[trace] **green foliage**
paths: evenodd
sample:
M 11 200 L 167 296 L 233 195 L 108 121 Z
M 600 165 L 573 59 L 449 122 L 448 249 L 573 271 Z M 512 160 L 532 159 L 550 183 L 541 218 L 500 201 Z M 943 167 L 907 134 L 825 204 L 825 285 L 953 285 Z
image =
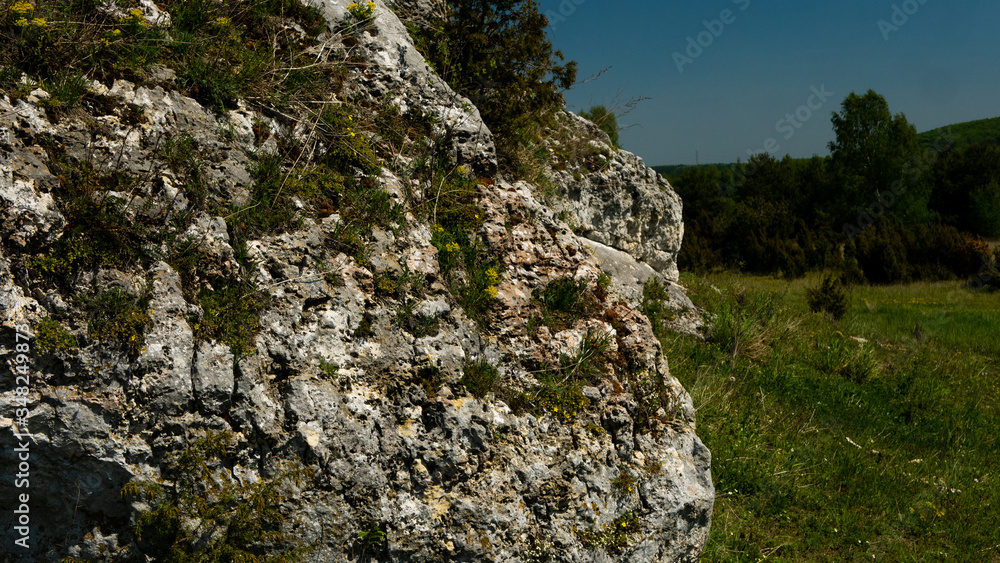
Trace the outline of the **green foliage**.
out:
M 828 312 L 835 320 L 839 320 L 846 313 L 849 308 L 848 295 L 839 278 L 829 275 L 824 277 L 819 286 L 806 288 L 805 292 L 807 301 L 812 312 Z
M 336 380 L 340 377 L 338 371 L 339 369 L 337 365 L 326 361 L 326 360 L 321 359 L 319 364 L 321 372 L 326 379 Z
M 144 347 L 145 339 L 145 331 L 151 321 L 149 310 L 151 295 L 148 290 L 138 295 L 132 295 L 118 288 L 99 293 L 95 296 L 78 295 L 77 298 L 87 312 L 88 323 L 87 334 L 89 339 L 116 344 L 133 356 L 137 356 Z
M 539 125 L 553 110 L 561 108 L 563 101 L 559 90 L 570 87 L 575 80 L 576 63 L 560 64 L 564 56 L 558 51 L 554 51 L 544 32 L 548 22 L 538 11 L 538 4 L 532 0 L 449 0 L 440 11 L 435 12 L 427 27 L 409 26 L 417 46 L 442 78 L 458 92 L 468 97 L 482 113 L 484 119 L 497 138 L 499 153 L 505 167 L 512 169 L 519 167 L 519 154 L 534 141 Z
M 625 467 L 619 469 L 619 475 L 613 479 L 611 483 L 613 490 L 617 492 L 620 496 L 631 496 L 638 493 L 640 483 L 634 474 Z
M 761 359 L 767 351 L 770 344 L 782 329 L 777 321 L 780 302 L 773 295 L 751 288 L 735 286 L 730 294 L 723 297 L 720 301 L 711 322 L 708 339 L 718 346 L 720 350 L 734 360 L 739 357 L 752 360 Z
M 466 390 L 474 396 L 481 399 L 491 392 L 497 392 L 500 381 L 500 374 L 496 367 L 492 365 L 483 357 L 475 361 L 466 362 L 463 371 L 463 376 L 458 382 L 465 386 Z
M 57 320 L 47 316 L 45 319 L 41 320 L 36 328 L 35 337 L 35 347 L 38 352 L 42 354 L 47 354 L 62 351 L 79 346 L 76 340 Z
M 373 18 L 376 11 L 376 4 L 370 0 L 363 0 L 360 2 L 352 3 L 347 6 L 347 11 L 350 18 L 359 23 L 365 22 Z
M 468 177 L 464 166 L 458 166 L 449 173 L 432 175 L 431 187 L 434 191 L 428 202 L 429 208 L 425 210 L 430 221 L 434 225 L 431 240 L 438 252 L 438 262 L 442 275 L 468 316 L 480 324 L 486 322 L 499 294 L 498 285 L 501 279 L 502 266 L 499 259 L 485 246 L 477 231 L 485 219 L 485 213 L 476 203 L 478 182 Z
M 573 355 L 562 355 L 558 367 L 545 370 L 536 375 L 539 385 L 526 392 L 522 398 L 528 408 L 537 413 L 549 413 L 565 422 L 572 422 L 589 405 L 590 400 L 582 394 L 582 386 L 597 384 L 608 367 L 606 353 L 611 341 L 611 334 L 601 334 L 588 330 L 579 347 Z
M 256 286 L 258 264 L 248 258 L 246 244 L 238 240 L 234 244 L 238 268 L 233 271 L 224 271 L 220 266 L 201 254 L 192 243 L 178 250 L 171 259 L 171 264 L 180 273 L 186 298 L 201 307 L 203 313 L 190 319 L 196 340 L 216 340 L 229 346 L 236 360 L 252 351 L 252 340 L 260 330 L 259 316 L 270 304 L 269 297 Z
M 116 22 L 98 9 L 97 2 L 89 1 L 14 3 L 20 12 L 7 11 L 0 23 L 11 40 L 11 46 L 0 55 L 0 65 L 11 70 L 0 77 L 3 87 L 16 96 L 20 71 L 49 91 L 50 97 L 43 104 L 57 115 L 79 104 L 85 93 L 84 76 L 110 84 L 116 77 L 142 82 L 153 64 L 164 64 L 177 70 L 178 82 L 193 97 L 222 112 L 239 97 L 255 96 L 279 104 L 317 88 L 321 78 L 331 70 L 321 65 L 304 64 L 303 54 L 313 40 L 302 41 L 288 21 L 295 21 L 313 38 L 325 27 L 320 11 L 294 0 L 265 0 L 244 4 L 167 0 L 158 6 L 171 15 L 170 25 L 162 27 L 147 20 L 141 9 L 132 7 Z
M 638 515 L 631 512 L 626 512 L 611 522 L 604 525 L 600 530 L 578 530 L 577 535 L 587 549 L 602 549 L 613 555 L 619 554 L 635 542 L 641 527 L 641 521 Z
M 331 105 L 323 111 L 320 117 L 320 127 L 329 139 L 331 144 L 326 153 L 326 164 L 332 170 L 347 175 L 353 174 L 353 169 L 358 169 L 367 175 L 378 175 L 380 166 L 371 144 L 366 135 L 358 130 L 359 123 L 350 106 L 342 105 Z
M 669 308 L 670 296 L 666 287 L 658 281 L 656 277 L 651 277 L 643 286 L 642 300 L 640 305 L 640 309 L 649 320 L 656 335 L 661 336 L 667 329 L 665 325 L 674 319 L 674 314 Z
M 604 105 L 596 105 L 587 110 L 581 111 L 580 116 L 585 118 L 597 125 L 601 130 L 608 134 L 613 146 L 617 148 L 621 148 L 619 142 L 619 128 L 616 114 L 608 110 Z
M 165 473 L 171 481 L 164 483 L 140 480 L 131 481 L 123 487 L 122 494 L 148 503 L 151 507 L 141 512 L 136 521 L 135 535 L 140 549 L 146 555 L 167 563 L 204 561 L 268 563 L 283 563 L 301 560 L 306 550 L 302 543 L 281 532 L 279 527 L 285 518 L 280 509 L 286 483 L 301 485 L 311 474 L 302 467 L 284 467 L 272 478 L 246 484 L 235 481 L 222 464 L 233 437 L 225 433 L 210 433 L 204 438 L 190 443 L 183 451 L 171 455 Z
M 855 207 L 867 207 L 880 194 L 903 193 L 895 203 L 895 213 L 912 217 L 920 217 L 920 205 L 927 205 L 919 200 L 927 194 L 922 177 L 906 173 L 919 153 L 915 129 L 902 114 L 892 115 L 885 99 L 870 89 L 863 97 L 852 92 L 844 99 L 840 113 L 833 114 L 832 121 L 836 140 L 829 143 L 835 172 L 846 192 L 842 197 L 844 208 L 836 212 L 847 222 L 855 221 Z
M 48 254 L 38 255 L 30 260 L 30 265 L 37 274 L 58 285 L 67 286 L 80 270 L 105 267 L 125 269 L 145 259 L 159 257 L 159 244 L 164 241 L 169 231 L 163 228 L 162 217 L 147 204 L 137 204 L 137 179 L 123 172 L 98 173 L 87 162 L 74 166 L 67 166 L 61 171 L 57 202 L 67 221 L 65 234 L 50 248 Z
M 565 328 L 570 326 L 584 315 L 594 299 L 593 294 L 588 291 L 589 285 L 585 280 L 576 280 L 569 276 L 565 276 L 550 281 L 543 290 L 534 290 L 533 299 L 540 304 L 542 311 L 541 324 L 558 328 Z

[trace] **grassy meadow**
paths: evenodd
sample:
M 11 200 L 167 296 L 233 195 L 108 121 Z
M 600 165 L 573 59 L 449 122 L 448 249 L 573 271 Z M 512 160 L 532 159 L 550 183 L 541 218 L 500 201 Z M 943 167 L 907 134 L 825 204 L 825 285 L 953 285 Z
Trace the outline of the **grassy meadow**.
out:
M 695 303 L 715 318 L 706 341 L 671 333 L 661 336 L 673 373 L 691 393 L 698 413 L 698 433 L 713 454 L 713 476 L 717 491 L 711 537 L 701 559 L 707 562 L 800 561 L 1000 561 L 1000 391 L 1000 294 L 972 291 L 959 281 L 887 286 L 856 286 L 851 289 L 849 311 L 839 320 L 809 311 L 804 290 L 819 283 L 818 275 L 795 281 L 723 274 L 681 277 Z

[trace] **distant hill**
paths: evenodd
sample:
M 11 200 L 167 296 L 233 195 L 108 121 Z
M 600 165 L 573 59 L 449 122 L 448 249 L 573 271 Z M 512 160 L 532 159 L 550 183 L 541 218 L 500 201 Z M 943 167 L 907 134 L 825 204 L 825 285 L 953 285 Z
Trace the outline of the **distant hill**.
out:
M 918 134 L 918 141 L 923 148 L 932 148 L 939 137 L 946 134 L 953 135 L 956 148 L 961 148 L 981 142 L 993 145 L 1000 146 L 1000 117 L 978 120 L 955 124 L 935 129 Z

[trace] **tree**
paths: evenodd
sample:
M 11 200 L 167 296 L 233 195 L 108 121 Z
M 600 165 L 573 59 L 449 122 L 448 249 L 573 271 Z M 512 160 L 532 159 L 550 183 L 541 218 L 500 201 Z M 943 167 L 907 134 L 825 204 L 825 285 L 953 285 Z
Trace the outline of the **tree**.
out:
M 538 4 L 533 0 L 448 0 L 443 8 L 426 28 L 410 27 L 419 48 L 441 77 L 456 91 L 466 96 L 476 105 L 487 124 L 496 137 L 502 163 L 511 165 L 515 150 L 534 137 L 540 121 L 553 110 L 563 107 L 561 90 L 569 88 L 576 79 L 576 62 L 565 63 L 561 52 L 554 49 L 544 33 L 549 21 L 538 10 Z
M 581 112 L 580 115 L 594 123 L 608 135 L 614 147 L 621 148 L 619 141 L 619 131 L 617 117 L 614 112 L 610 111 L 603 105 L 596 105 L 587 110 Z
M 870 90 L 861 97 L 852 91 L 842 103 L 840 113 L 834 112 L 831 119 L 837 139 L 829 144 L 835 176 L 843 191 L 836 212 L 846 221 L 852 221 L 859 207 L 864 210 L 877 204 L 900 215 L 926 215 L 926 199 L 929 191 L 921 161 L 917 157 L 920 152 L 915 129 L 902 113 L 892 115 L 885 99 L 874 91 Z

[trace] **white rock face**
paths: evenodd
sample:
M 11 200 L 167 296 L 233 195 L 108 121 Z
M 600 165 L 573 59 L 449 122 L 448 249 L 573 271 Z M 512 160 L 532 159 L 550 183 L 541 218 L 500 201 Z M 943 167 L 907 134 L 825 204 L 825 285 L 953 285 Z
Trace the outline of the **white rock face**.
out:
M 590 157 L 586 169 L 552 171 L 557 192 L 564 199 L 559 203 L 569 213 L 577 234 L 622 251 L 649 265 L 671 282 L 678 282 L 676 259 L 683 236 L 682 207 L 681 200 L 666 181 L 634 154 L 614 148 L 600 140 L 591 140 L 594 156 Z M 578 137 L 608 139 L 594 124 L 566 111 L 560 117 L 561 124 Z
M 646 318 L 637 309 L 646 280 L 677 281 L 675 258 L 681 240 L 680 201 L 636 156 L 607 147 L 590 123 L 566 113 L 561 119 L 582 140 L 585 164 L 552 171 L 557 197 L 545 201 L 531 183 L 496 178 L 477 186 L 482 224 L 476 234 L 497 262 L 496 298 L 486 318 L 473 322 L 439 268 L 433 228 L 406 193 L 427 193 L 403 166 L 366 179 L 406 209 L 399 226 L 365 226 L 366 252 L 353 255 L 334 244 L 343 218 L 305 213 L 294 227 L 238 245 L 232 238 L 237 220 L 225 205 L 245 203 L 253 183 L 248 169 L 259 151 L 275 150 L 276 141 L 254 146 L 254 123 L 271 123 L 291 136 L 300 131 L 242 103 L 224 120 L 170 87 L 166 78 L 155 86 L 118 81 L 101 94 L 115 110 L 52 123 L 37 102 L 0 103 L 0 206 L 4 243 L 0 250 L 0 320 L 5 328 L 54 318 L 80 345 L 37 356 L 32 373 L 32 471 L 40 493 L 31 515 L 47 525 L 36 540 L 52 551 L 34 552 L 23 561 L 57 560 L 67 555 L 101 562 L 145 560 L 133 526 L 142 505 L 121 497 L 122 486 L 133 478 L 160 479 L 170 454 L 209 431 L 230 431 L 234 438 L 223 474 L 246 483 L 271 478 L 285 461 L 313 468 L 316 479 L 282 493 L 288 534 L 313 546 L 305 561 L 529 561 L 606 562 L 696 562 L 709 532 L 714 495 L 709 452 L 696 436 L 693 400 L 674 377 Z M 129 213 L 145 208 L 184 226 L 172 234 L 198 250 L 199 269 L 186 272 L 167 242 L 149 245 L 140 263 L 88 270 L 63 284 L 43 284 L 13 266 L 52 251 L 67 223 L 57 163 L 29 139 L 42 137 L 76 162 L 117 160 L 124 172 L 140 177 Z M 354 99 L 416 108 L 442 118 L 435 139 L 450 139 L 441 151 L 485 176 L 497 167 L 493 140 L 478 111 L 430 71 L 390 6 L 380 3 L 369 29 L 344 29 L 347 0 L 315 1 L 331 23 L 322 49 L 341 53 L 349 30 L 354 55 L 368 70 L 351 69 L 346 92 Z M 238 258 L 250 267 L 263 311 L 247 355 L 236 358 L 224 343 L 195 340 L 199 291 L 240 270 Z M 151 298 L 144 345 L 132 354 L 88 335 L 91 316 L 72 295 L 117 287 Z M 576 417 L 542 405 L 538 381 L 595 335 L 605 339 L 606 364 L 583 388 Z M 553 281 L 568 277 L 593 286 L 601 271 L 613 277 L 608 296 L 588 302 L 587 313 L 563 326 L 537 326 L 540 293 Z M 200 207 L 179 174 L 154 151 L 159 138 L 187 134 L 214 158 L 206 162 L 207 190 L 219 207 Z M 620 552 L 584 540 L 583 530 L 606 531 L 627 512 L 636 515 L 638 529 Z M 479 398 L 468 392 L 470 367 L 483 360 L 497 368 L 498 383 Z M 387 534 L 376 553 L 359 554 L 357 534 L 375 520 Z M 0 388 L 0 431 L 9 436 L 17 415 L 11 385 Z M 126 124 L 123 104 L 145 105 L 143 122 Z M 413 275 L 406 296 L 377 285 Z M 690 305 L 678 286 L 670 285 L 671 305 L 681 309 Z M 627 470 L 639 485 L 627 492 L 613 484 Z M 13 449 L 3 443 L 0 465 L 14 466 Z M 15 498 L 9 479 L 0 483 L 0 498 Z M 11 339 L 0 340 L 0 354 L 11 357 Z M 404 2 L 419 13 L 428 3 Z M 190 278 L 195 270 L 212 280 Z

